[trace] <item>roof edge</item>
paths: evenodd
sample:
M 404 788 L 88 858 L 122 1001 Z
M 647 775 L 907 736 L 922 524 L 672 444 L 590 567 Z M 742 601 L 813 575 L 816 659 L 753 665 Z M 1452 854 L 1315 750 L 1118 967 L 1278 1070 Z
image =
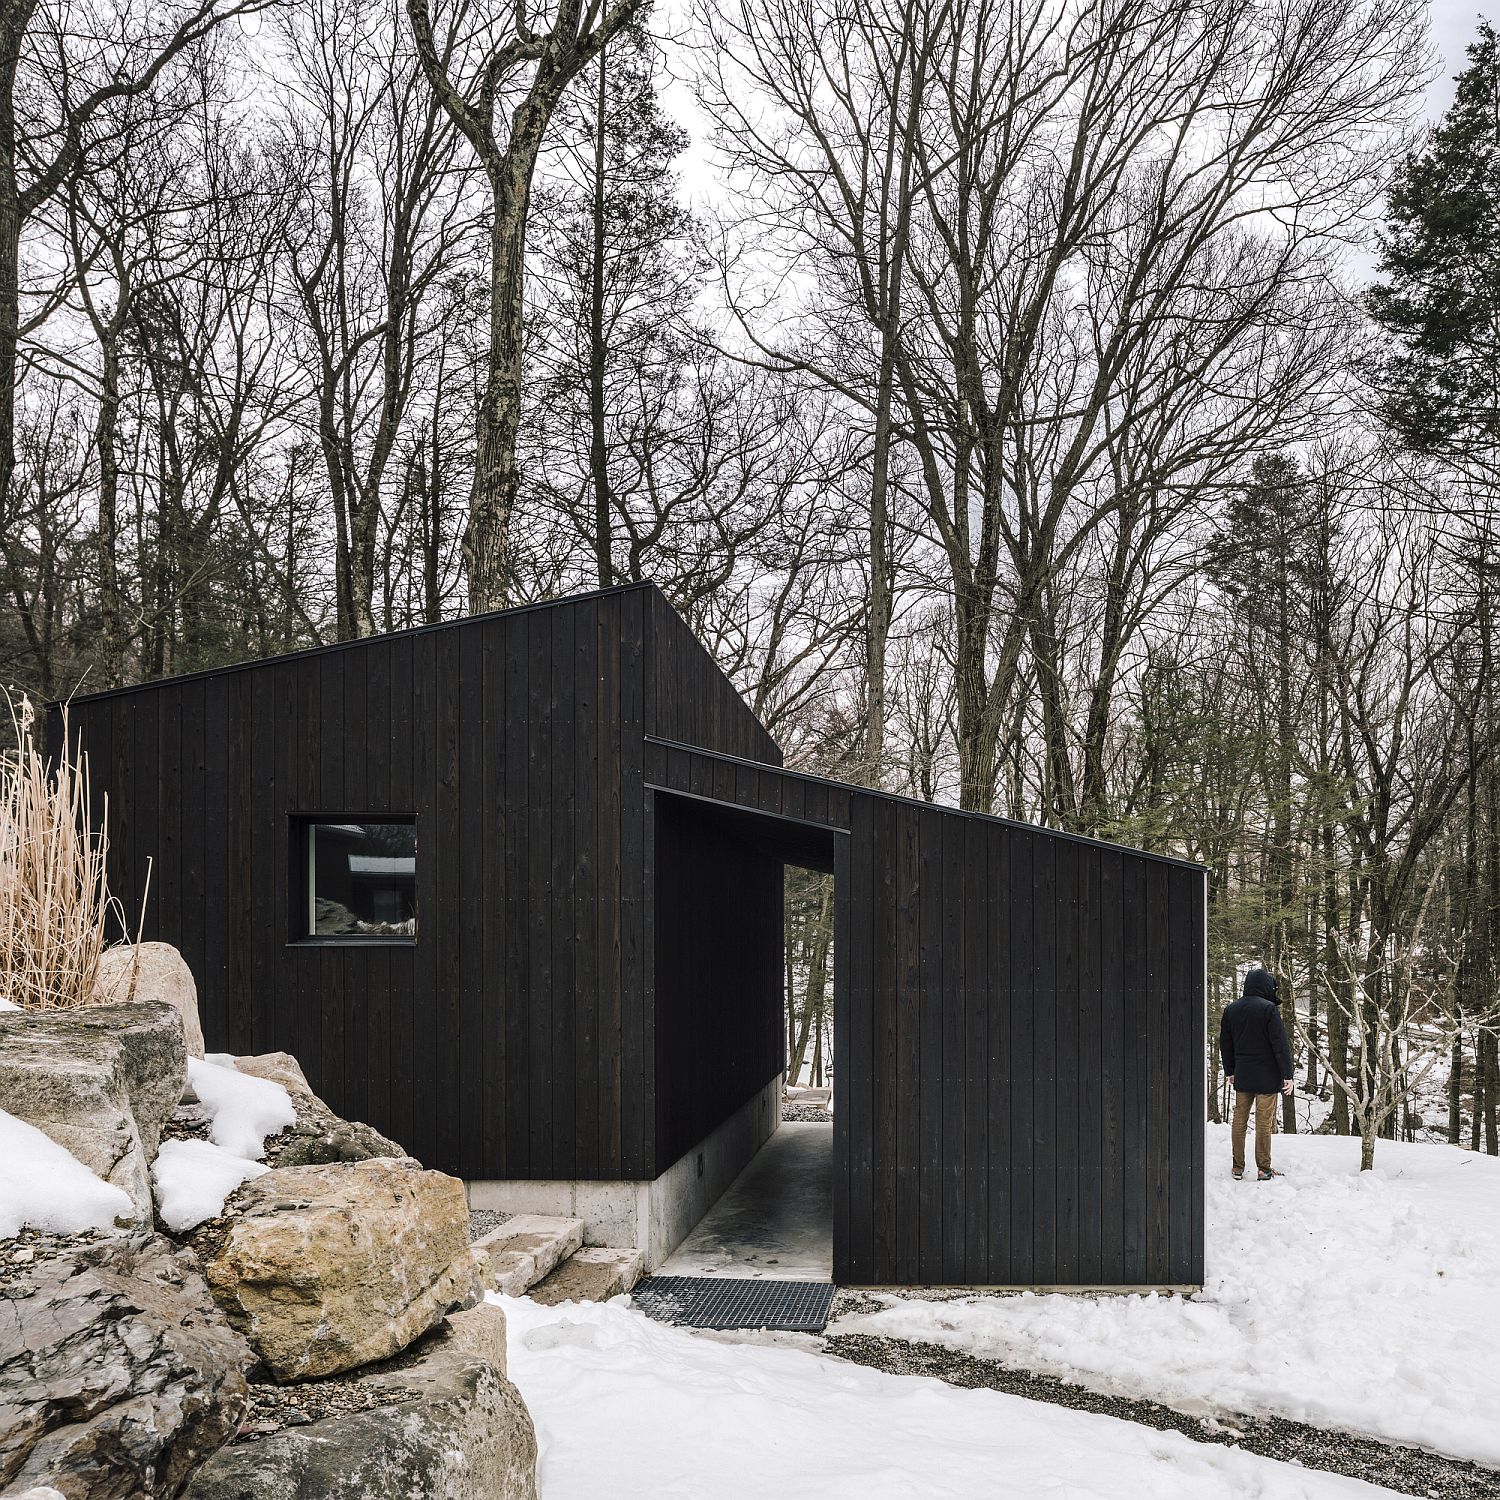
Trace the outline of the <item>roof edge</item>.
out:
M 789 776 L 957 817 L 998 824 L 1103 849 L 1116 851 L 1207 874 L 1208 866 L 1184 857 L 1151 850 L 997 814 L 977 812 L 917 798 L 782 766 L 778 767 L 683 742 L 648 734 L 649 742 L 764 771 L 772 770 L 781 775 Z M 841 831 L 833 825 L 828 825 L 834 831 Z
M 74 693 L 65 698 L 46 701 L 42 706 L 47 711 L 62 710 L 74 703 L 89 703 L 176 684 L 237 673 L 260 667 L 325 655 L 404 637 L 431 634 L 467 625 L 639 591 L 653 592 L 666 597 L 652 579 L 635 582 L 532 602 L 349 640 L 331 642 L 268 656 L 243 660 L 88 693 Z

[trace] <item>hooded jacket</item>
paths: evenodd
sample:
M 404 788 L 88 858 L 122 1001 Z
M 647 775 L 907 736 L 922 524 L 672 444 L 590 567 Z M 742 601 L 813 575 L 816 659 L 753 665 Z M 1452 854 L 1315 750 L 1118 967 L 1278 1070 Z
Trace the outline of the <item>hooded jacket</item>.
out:
M 1220 1034 L 1221 1061 L 1226 1075 L 1233 1075 L 1236 1093 L 1275 1094 L 1294 1076 L 1289 1041 L 1279 1010 L 1278 981 L 1266 969 L 1254 968 L 1246 976 L 1242 997 L 1229 1005 L 1223 1013 Z

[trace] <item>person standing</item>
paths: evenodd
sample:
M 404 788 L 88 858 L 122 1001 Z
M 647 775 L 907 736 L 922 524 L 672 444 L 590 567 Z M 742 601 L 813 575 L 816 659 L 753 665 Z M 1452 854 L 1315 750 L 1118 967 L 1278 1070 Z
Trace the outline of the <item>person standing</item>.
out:
M 1258 1180 L 1265 1181 L 1283 1175 L 1271 1166 L 1272 1127 L 1278 1092 L 1291 1093 L 1294 1083 L 1291 1049 L 1280 1012 L 1279 982 L 1268 970 L 1256 967 L 1247 972 L 1241 997 L 1226 1008 L 1221 1021 L 1220 1048 L 1225 1077 L 1236 1092 L 1232 1127 L 1233 1177 L 1241 1180 L 1245 1170 L 1245 1142 L 1248 1120 L 1253 1106 L 1256 1118 L 1255 1154 Z

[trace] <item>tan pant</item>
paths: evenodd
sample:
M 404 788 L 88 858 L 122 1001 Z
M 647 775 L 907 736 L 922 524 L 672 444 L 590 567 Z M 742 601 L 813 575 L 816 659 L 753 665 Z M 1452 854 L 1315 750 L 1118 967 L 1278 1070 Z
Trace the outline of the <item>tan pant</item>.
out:
M 1256 1123 L 1255 1158 L 1259 1171 L 1269 1171 L 1271 1167 L 1271 1150 L 1272 1130 L 1278 1096 L 1274 1093 L 1260 1094 L 1236 1091 L 1232 1124 L 1233 1167 L 1237 1170 L 1243 1170 L 1245 1163 L 1245 1139 L 1252 1103 L 1255 1107 Z

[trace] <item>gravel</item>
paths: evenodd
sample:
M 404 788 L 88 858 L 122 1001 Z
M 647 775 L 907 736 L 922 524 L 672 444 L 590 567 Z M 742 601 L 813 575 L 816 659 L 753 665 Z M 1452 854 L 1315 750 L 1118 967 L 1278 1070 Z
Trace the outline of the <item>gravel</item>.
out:
M 786 1102 L 782 1107 L 782 1123 L 832 1123 L 832 1111 L 816 1106 Z
M 823 1343 L 827 1354 L 895 1374 L 932 1376 L 958 1387 L 992 1389 L 1027 1398 L 1112 1416 L 1158 1429 L 1175 1431 L 1195 1441 L 1235 1446 L 1259 1455 L 1354 1478 L 1428 1500 L 1500 1500 L 1500 1472 L 1416 1448 L 1394 1446 L 1344 1432 L 1326 1430 L 1278 1418 L 1203 1419 L 1150 1402 L 1101 1394 L 1054 1378 L 1014 1369 L 937 1345 L 857 1334 L 832 1334 Z M 872 1310 L 880 1304 L 856 1294 L 840 1293 L 833 1310 L 835 1316 Z
M 291 1427 L 306 1425 L 323 1419 L 395 1404 L 414 1398 L 414 1392 L 398 1386 L 376 1388 L 362 1378 L 382 1366 L 362 1369 L 348 1374 L 283 1386 L 267 1382 L 251 1382 L 247 1414 L 233 1442 L 253 1441 Z
M 493 1210 L 478 1210 L 470 1209 L 469 1237 L 471 1241 L 476 1241 L 508 1221 L 513 1215 Z

